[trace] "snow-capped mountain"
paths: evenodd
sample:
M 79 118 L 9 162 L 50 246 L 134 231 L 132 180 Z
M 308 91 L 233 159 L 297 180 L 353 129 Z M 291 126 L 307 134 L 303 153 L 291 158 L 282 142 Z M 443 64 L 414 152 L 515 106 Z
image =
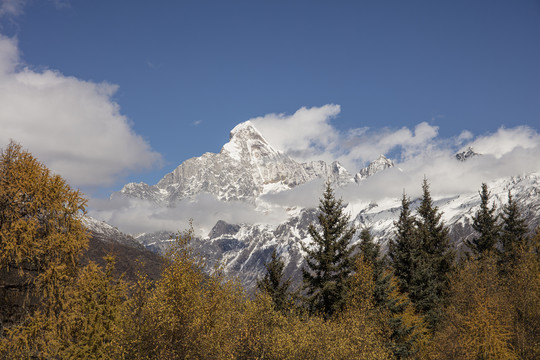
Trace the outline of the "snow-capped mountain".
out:
M 285 222 L 276 226 L 261 224 L 228 224 L 220 220 L 207 235 L 195 240 L 193 244 L 196 250 L 205 256 L 209 262 L 209 269 L 219 261 L 230 275 L 237 276 L 248 289 L 253 288 L 258 278 L 264 274 L 264 264 L 270 259 L 270 255 L 275 247 L 286 264 L 285 274 L 292 277 L 296 284 L 301 283 L 301 274 L 299 270 L 303 263 L 302 244 L 309 245 L 311 240 L 307 230 L 309 224 L 316 223 L 317 209 L 301 209 Z M 492 198 L 499 209 L 506 203 L 508 191 L 512 192 L 515 201 L 519 203 L 530 222 L 529 227 L 533 229 L 540 225 L 540 172 L 532 174 L 502 179 L 488 183 Z M 389 239 L 394 236 L 394 223 L 399 217 L 401 204 L 399 197 L 376 203 L 361 205 L 350 204 L 346 210 L 353 214 L 352 221 L 357 228 L 369 227 L 375 239 L 379 241 L 385 250 Z M 472 218 L 481 204 L 478 192 L 442 198 L 435 198 L 435 204 L 443 214 L 442 219 L 450 229 L 450 235 L 459 250 L 462 245 L 461 241 L 472 234 Z M 154 251 L 161 251 L 169 244 L 172 233 L 163 232 L 152 234 L 145 234 L 135 238 Z M 412 199 L 412 210 L 419 206 L 420 199 Z M 362 208 L 358 213 L 353 213 L 353 207 Z
M 377 173 L 389 168 L 394 167 L 393 161 L 388 159 L 383 155 L 381 154 L 378 159 L 373 161 L 366 167 L 360 170 L 355 176 L 355 180 L 357 183 L 364 179 L 365 179 Z
M 456 154 L 455 155 L 456 159 L 460 161 L 465 161 L 470 158 L 472 157 L 482 155 L 480 154 L 475 152 L 472 147 L 468 147 L 467 149 L 463 151 Z
M 206 153 L 200 157 L 192 158 L 179 165 L 174 171 L 166 175 L 155 186 L 150 186 L 144 183 L 129 183 L 119 192 L 111 195 L 148 200 L 160 205 L 170 206 L 179 201 L 201 193 L 209 193 L 216 196 L 220 200 L 238 200 L 253 202 L 261 194 L 273 193 L 289 189 L 317 178 L 330 179 L 333 183 L 342 184 L 354 181 L 349 172 L 336 161 L 329 165 L 323 161 L 317 161 L 306 163 L 299 163 L 283 153 L 273 148 L 251 122 L 247 121 L 236 126 L 230 133 L 230 141 L 224 145 L 219 154 Z
M 394 166 L 393 162 L 382 155 L 354 176 L 336 161 L 330 164 L 323 161 L 300 163 L 272 147 L 251 122 L 245 122 L 235 127 L 230 134 L 230 140 L 218 154 L 206 153 L 200 157 L 187 160 L 153 186 L 142 183 L 127 184 L 121 191 L 112 195 L 151 201 L 155 206 L 173 207 L 180 202 L 203 193 L 210 193 L 222 202 L 238 201 L 258 205 L 264 202 L 264 195 L 283 193 L 315 179 L 331 180 L 335 187 L 345 186 L 352 190 L 366 185 L 368 178 Z M 303 263 L 302 244 L 308 245 L 311 241 L 307 231 L 309 224 L 316 222 L 317 209 L 297 207 L 283 209 L 289 217 L 279 224 L 255 223 L 230 224 L 219 220 L 211 230 L 194 241 L 193 246 L 208 260 L 209 268 L 218 261 L 230 275 L 238 276 L 247 288 L 253 288 L 257 280 L 264 272 L 264 265 L 275 247 L 286 263 L 286 272 L 299 283 L 301 275 L 300 268 Z M 349 203 L 346 210 L 351 214 L 351 220 L 358 228 L 369 227 L 375 238 L 385 247 L 394 233 L 394 224 L 400 213 L 399 190 L 394 198 L 387 198 L 367 203 Z M 539 225 L 540 213 L 540 172 L 498 179 L 487 183 L 493 199 L 500 208 L 506 201 L 509 190 L 524 210 L 530 221 L 531 229 Z M 471 221 L 480 204 L 478 193 L 474 192 L 441 197 L 433 196 L 435 203 L 443 214 L 443 220 L 450 228 L 450 235 L 459 248 L 459 242 L 472 234 Z M 174 234 L 164 231 L 135 235 L 135 239 L 150 249 L 159 252 L 166 248 Z M 468 149 L 458 160 L 477 155 L 472 149 Z M 412 199 L 413 210 L 419 199 Z M 321 195 L 314 192 L 313 197 L 317 198 Z

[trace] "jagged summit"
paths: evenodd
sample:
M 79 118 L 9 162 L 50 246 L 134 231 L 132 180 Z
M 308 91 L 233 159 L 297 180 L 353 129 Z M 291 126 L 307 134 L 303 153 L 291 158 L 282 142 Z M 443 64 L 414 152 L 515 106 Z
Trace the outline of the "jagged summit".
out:
M 480 153 L 476 153 L 470 145 L 466 150 L 463 151 L 456 154 L 455 155 L 456 159 L 463 162 L 472 157 L 481 155 Z
M 236 138 L 250 138 L 254 139 L 257 138 L 261 140 L 266 143 L 268 143 L 264 137 L 254 125 L 251 121 L 246 121 L 237 125 L 230 131 L 229 140 L 232 140 Z
M 393 161 L 387 158 L 381 154 L 377 159 L 373 161 L 366 167 L 360 170 L 355 176 L 355 181 L 358 182 L 388 168 L 394 167 Z
M 152 186 L 142 183 L 129 183 L 120 192 L 112 195 L 130 198 L 137 198 L 151 201 L 158 205 L 171 206 L 182 199 L 190 198 L 202 193 L 209 193 L 224 201 L 233 200 L 240 200 L 254 203 L 260 194 L 280 192 L 317 178 L 330 179 L 340 186 L 354 181 L 350 173 L 338 163 L 327 164 L 323 161 L 304 163 L 297 162 L 285 154 L 272 147 L 264 137 L 249 120 L 234 127 L 230 133 L 230 141 L 224 145 L 218 154 L 206 153 L 199 157 L 188 159 L 180 165 L 172 172 L 164 176 L 156 185 Z
M 272 147 L 260 132 L 255 127 L 250 121 L 246 121 L 237 125 L 231 130 L 228 143 L 223 146 L 221 153 L 237 161 L 241 161 L 249 157 L 251 162 L 257 162 L 263 160 L 267 157 L 274 158 L 284 156 L 281 152 Z

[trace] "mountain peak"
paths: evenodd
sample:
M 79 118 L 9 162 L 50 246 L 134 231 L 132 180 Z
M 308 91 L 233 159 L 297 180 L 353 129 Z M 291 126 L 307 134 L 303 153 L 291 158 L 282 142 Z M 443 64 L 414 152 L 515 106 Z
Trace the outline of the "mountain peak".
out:
M 340 164 L 336 162 L 329 165 L 322 161 L 305 164 L 299 163 L 282 152 L 272 147 L 250 120 L 237 125 L 231 130 L 229 142 L 224 145 L 219 153 L 206 153 L 199 157 L 188 159 L 181 164 L 172 172 L 164 176 L 156 185 L 152 186 L 145 184 L 128 184 L 118 193 L 124 197 L 145 199 L 161 206 L 173 206 L 184 199 L 192 197 L 202 193 L 208 193 L 215 196 L 220 200 L 240 200 L 250 202 L 254 202 L 259 195 L 283 191 L 317 178 L 331 178 L 340 186 L 353 181 L 351 175 Z
M 255 127 L 252 122 L 248 121 L 236 125 L 232 130 L 231 129 L 229 142 L 223 146 L 221 153 L 226 154 L 233 159 L 240 161 L 246 158 L 246 154 L 250 158 L 253 154 L 253 150 L 258 153 L 273 154 L 273 155 L 278 154 L 278 151 L 273 148 L 259 131 Z
M 265 143 L 268 144 L 268 143 L 261 133 L 259 132 L 251 121 L 245 121 L 235 126 L 231 131 L 229 137 L 230 141 L 234 141 L 236 139 L 253 139 L 260 140 Z
M 377 159 L 373 161 L 366 167 L 360 170 L 360 172 L 355 175 L 355 181 L 358 182 L 361 180 L 371 176 L 377 173 L 386 169 L 394 166 L 393 160 L 390 160 L 381 154 Z
M 471 146 L 470 145 L 467 149 L 459 153 L 455 154 L 456 159 L 462 162 L 465 161 L 470 158 L 475 156 L 482 155 L 480 154 L 475 152 Z

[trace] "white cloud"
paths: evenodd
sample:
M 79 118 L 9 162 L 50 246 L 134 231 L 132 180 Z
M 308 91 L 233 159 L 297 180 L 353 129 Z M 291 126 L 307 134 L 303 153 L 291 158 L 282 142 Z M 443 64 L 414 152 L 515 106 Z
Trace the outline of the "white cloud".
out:
M 403 159 L 412 157 L 432 147 L 438 134 L 438 127 L 422 122 L 415 126 L 414 131 L 412 131 L 406 127 L 398 129 L 393 129 L 385 128 L 376 130 L 364 129 L 359 133 L 355 131 L 350 132 L 348 136 L 348 141 L 341 142 L 347 147 L 340 149 L 342 153 L 338 158 L 345 166 L 351 168 L 355 171 L 366 163 L 377 158 L 381 154 L 387 154 L 394 149 L 398 148 Z
M 339 132 L 328 122 L 339 114 L 340 110 L 340 105 L 329 104 L 321 107 L 315 107 L 309 108 L 303 107 L 296 111 L 293 115 L 275 114 L 268 114 L 264 116 L 251 119 L 250 120 L 255 126 L 265 137 L 270 144 L 280 150 L 300 160 L 304 160 L 325 158 L 335 145 L 339 137 Z
M 422 179 L 426 176 L 431 185 L 432 194 L 436 196 L 451 196 L 478 191 L 482 183 L 497 179 L 540 171 L 540 134 L 534 129 L 524 126 L 508 129 L 503 127 L 493 134 L 482 135 L 475 138 L 470 132 L 464 132 L 456 139 L 444 139 L 434 135 L 424 124 L 424 130 L 417 133 L 415 129 L 416 140 L 404 141 L 404 143 L 413 144 L 416 150 L 395 163 L 397 167 L 382 172 L 363 181 L 360 186 L 353 184 L 337 192 L 347 201 L 376 202 L 384 198 L 399 198 L 404 189 L 412 198 L 420 195 Z M 456 145 L 462 144 L 466 139 L 470 140 L 462 148 L 472 146 L 475 151 L 484 155 L 473 157 L 464 162 L 457 161 L 455 157 Z M 394 132 L 389 135 L 373 135 L 374 143 L 381 143 L 377 138 L 393 138 Z M 406 139 L 412 135 L 406 131 L 401 131 Z M 404 145 L 404 151 L 407 152 L 408 145 Z
M 16 40 L 0 35 L 0 128 L 0 146 L 4 147 L 11 139 L 19 142 L 54 171 L 66 178 L 75 187 L 95 187 L 111 185 L 126 173 L 139 171 L 153 167 L 161 163 L 161 155 L 151 150 L 147 142 L 134 132 L 127 118 L 120 113 L 119 105 L 112 98 L 118 87 L 107 83 L 95 83 L 64 75 L 56 71 L 48 70 L 39 73 L 23 65 L 19 57 Z
M 193 219 L 195 227 L 201 235 L 206 235 L 219 219 L 234 224 L 245 223 L 254 224 L 252 223 L 278 224 L 286 220 L 287 216 L 284 208 L 264 209 L 257 209 L 253 204 L 237 201 L 220 201 L 212 195 L 203 192 L 192 199 L 182 200 L 173 207 L 160 207 L 150 202 L 138 199 L 115 198 L 111 199 L 89 199 L 89 215 L 97 219 L 105 221 L 118 227 L 121 231 L 133 234 L 157 231 L 176 231 L 188 228 L 190 219 Z
M 493 134 L 484 135 L 479 137 L 470 144 L 477 152 L 492 155 L 499 159 L 504 155 L 509 153 L 517 148 L 530 149 L 538 146 L 540 142 L 540 135 L 530 128 L 525 126 L 521 126 L 509 129 L 503 127 L 499 128 L 497 132 Z
M 457 144 L 460 145 L 464 142 L 467 141 L 471 140 L 474 136 L 471 132 L 467 130 L 463 130 L 458 137 L 456 141 Z
M 365 127 L 352 129 L 342 134 L 329 123 L 340 111 L 338 105 L 327 105 L 320 108 L 302 109 L 290 116 L 272 114 L 252 120 L 272 145 L 277 143 L 279 148 L 298 160 L 317 159 L 338 160 L 353 174 L 381 154 L 393 154 L 396 167 L 365 180 L 359 185 L 353 184 L 336 192 L 347 202 L 375 202 L 385 198 L 399 198 L 404 190 L 413 197 L 420 195 L 422 179 L 426 176 L 431 185 L 432 193 L 437 196 L 454 196 L 461 193 L 476 192 L 482 183 L 499 178 L 540 171 L 540 134 L 530 127 L 522 126 L 509 129 L 502 127 L 494 133 L 476 136 L 466 129 L 454 138 L 443 138 L 439 136 L 439 127 L 423 122 L 413 127 L 370 129 Z M 318 183 L 302 185 L 290 191 L 264 197 L 266 201 L 283 206 L 313 206 L 320 194 Z M 482 155 L 461 163 L 455 159 L 455 153 L 470 146 Z M 321 136 L 322 140 L 317 142 L 317 136 Z M 300 140 L 293 144 L 295 137 Z
M 27 0 L 0 0 L 0 17 L 3 16 L 16 16 L 21 14 L 24 7 L 27 2 Z
M 366 162 L 376 159 L 381 154 L 385 154 L 394 149 L 399 148 L 403 158 L 414 156 L 430 147 L 438 134 L 438 127 L 430 125 L 425 122 L 420 123 L 412 130 L 406 127 L 395 129 L 386 128 L 373 130 L 366 127 L 351 129 L 345 133 L 339 132 L 330 122 L 340 114 L 340 105 L 328 104 L 321 107 L 301 108 L 292 115 L 278 114 L 270 114 L 250 120 L 261 132 L 271 145 L 299 161 L 320 160 L 330 161 L 339 160 L 345 167 L 354 172 L 364 166 Z

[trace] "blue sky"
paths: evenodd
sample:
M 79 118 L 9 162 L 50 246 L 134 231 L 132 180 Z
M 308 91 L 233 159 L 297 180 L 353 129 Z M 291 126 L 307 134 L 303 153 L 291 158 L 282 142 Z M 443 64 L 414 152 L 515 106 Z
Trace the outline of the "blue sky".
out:
M 0 0 L 0 33 L 5 46 L 0 46 L 0 66 L 7 67 L 3 93 L 13 111 L 0 111 L 3 143 L 13 137 L 90 195 L 104 196 L 131 180 L 153 184 L 186 159 L 208 152 L 218 152 L 236 123 L 273 113 L 291 116 L 303 107 L 321 113 L 333 104 L 339 106 L 325 115 L 324 121 L 337 135 L 333 140 L 362 141 L 353 134 L 399 134 L 405 127 L 414 135 L 424 128 L 427 138 L 452 143 L 456 149 L 465 143 L 457 138 L 473 141 L 476 137 L 496 133 L 499 129 L 525 126 L 536 135 L 540 127 L 540 2 L 532 1 L 167 1 Z M 14 104 L 20 103 L 17 94 L 36 109 L 28 116 L 57 128 L 88 110 L 72 130 L 55 131 L 45 144 L 27 132 L 41 128 L 28 123 L 25 129 L 12 130 L 12 113 L 20 114 Z M 12 79 L 24 79 L 36 90 L 44 81 L 54 85 L 56 90 L 46 90 L 40 103 L 19 83 L 10 88 Z M 72 140 L 72 146 L 80 149 L 66 155 L 66 147 L 52 151 L 70 135 L 84 140 Z M 84 181 L 71 173 L 87 176 L 97 168 L 103 169 L 94 176 L 105 181 Z M 349 161 L 355 172 L 369 158 L 368 154 Z M 346 161 L 343 149 L 319 153 L 324 158 L 333 155 Z M 108 161 L 106 153 L 93 156 L 99 149 L 120 160 Z M 108 135 L 91 137 L 101 126 Z M 65 165 L 73 158 L 81 168 Z M 45 97 L 57 92 L 55 103 Z M 395 155 L 395 149 L 380 147 Z M 77 98 L 84 95 L 96 101 Z

